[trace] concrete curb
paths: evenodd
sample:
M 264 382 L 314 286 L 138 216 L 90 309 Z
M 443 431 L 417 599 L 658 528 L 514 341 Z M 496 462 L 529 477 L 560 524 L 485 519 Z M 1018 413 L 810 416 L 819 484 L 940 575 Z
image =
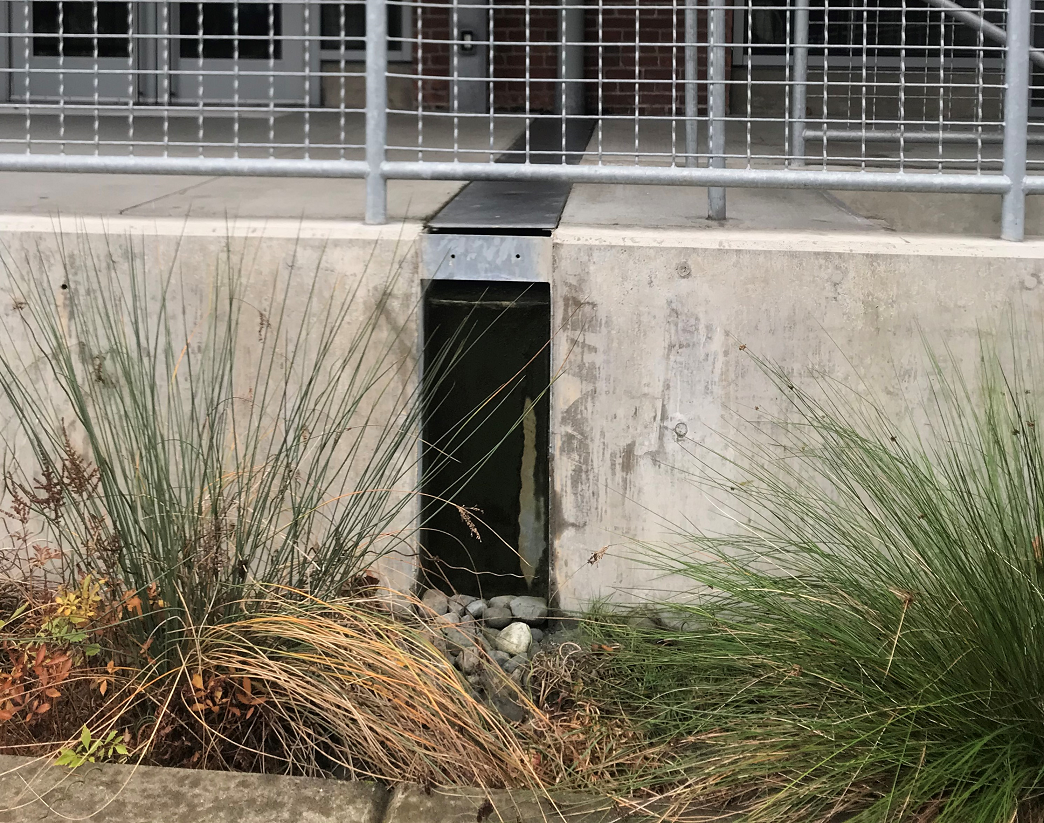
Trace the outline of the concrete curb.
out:
M 25 823 L 29 821 L 65 821 L 90 817 L 91 821 L 123 823 L 381 823 L 388 799 L 387 790 L 375 784 L 264 775 L 105 764 L 86 764 L 73 770 L 26 758 L 4 756 L 0 758 L 0 823 Z
M 488 791 L 480 789 L 430 790 L 411 784 L 401 784 L 390 791 L 374 783 L 109 764 L 88 764 L 72 770 L 28 758 L 0 755 L 0 823 L 51 823 L 88 819 L 102 823 L 534 823 L 558 820 L 573 823 L 613 823 L 638 820 L 601 798 L 567 793 L 556 794 L 553 799 L 527 791 Z

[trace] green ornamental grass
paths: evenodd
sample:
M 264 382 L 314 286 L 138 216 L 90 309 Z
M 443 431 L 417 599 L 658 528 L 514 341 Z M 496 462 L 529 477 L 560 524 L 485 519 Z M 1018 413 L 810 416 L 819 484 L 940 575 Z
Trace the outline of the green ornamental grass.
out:
M 655 767 L 634 773 L 631 788 L 664 788 L 676 814 L 710 801 L 745 811 L 750 821 L 936 821 L 940 823 L 1004 823 L 1044 820 L 1044 459 L 1039 364 L 1021 342 L 1002 352 L 984 337 L 975 381 L 929 351 L 930 377 L 918 420 L 898 421 L 866 394 L 823 378 L 804 387 L 777 366 L 758 361 L 786 401 L 786 413 L 730 440 L 729 456 L 704 454 L 697 476 L 734 520 L 733 533 L 710 535 L 689 528 L 672 547 L 645 547 L 652 564 L 692 582 L 689 595 L 661 605 L 677 631 L 645 632 L 594 621 L 595 633 L 622 646 L 602 668 L 603 696 L 673 754 Z
M 0 285 L 11 303 L 0 329 L 0 392 L 3 510 L 9 541 L 0 552 L 0 646 L 13 668 L 0 673 L 0 742 L 7 751 L 54 755 L 67 766 L 95 757 L 174 765 L 450 784 L 502 785 L 537 781 L 525 738 L 468 690 L 439 647 L 441 636 L 421 622 L 407 594 L 388 591 L 375 562 L 392 551 L 413 555 L 417 547 L 421 419 L 459 355 L 481 340 L 466 325 L 451 331 L 443 350 L 427 352 L 423 382 L 419 373 L 415 296 L 402 271 L 368 268 L 334 278 L 319 254 L 294 254 L 277 273 L 258 270 L 233 243 L 215 244 L 215 258 L 167 248 L 168 269 L 157 269 L 163 248 L 134 238 L 56 237 L 60 253 L 51 260 L 46 246 L 24 260 L 3 253 Z M 461 419 L 435 447 L 426 472 L 448 465 L 501 398 L 499 391 Z M 527 704 L 515 683 L 503 673 L 496 687 Z M 65 666 L 44 684 L 41 663 Z M 450 498 L 441 502 L 478 519 Z M 489 459 L 492 447 L 462 477 Z
M 137 593 L 145 613 L 128 628 L 150 643 L 151 656 L 180 666 L 178 645 L 189 627 L 220 623 L 257 598 L 257 586 L 281 586 L 322 598 L 334 598 L 384 552 L 411 548 L 419 424 L 423 406 L 412 342 L 414 305 L 394 305 L 399 271 L 356 273 L 336 279 L 293 258 L 282 273 L 252 272 L 245 255 L 227 244 L 201 273 L 177 252 L 163 271 L 134 238 L 106 238 L 105 243 L 64 236 L 59 270 L 5 255 L 5 280 L 15 310 L 3 326 L 6 340 L 0 350 L 0 393 L 8 422 L 3 429 L 6 507 L 30 534 L 26 548 L 41 544 L 59 555 L 69 584 L 88 573 Z

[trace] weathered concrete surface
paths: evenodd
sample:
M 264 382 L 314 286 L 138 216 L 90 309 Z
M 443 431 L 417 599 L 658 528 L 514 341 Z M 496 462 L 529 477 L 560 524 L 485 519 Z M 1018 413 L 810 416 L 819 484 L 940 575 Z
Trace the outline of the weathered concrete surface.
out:
M 865 192 L 836 192 L 832 196 L 850 210 L 879 225 L 894 231 L 910 233 L 969 235 L 996 238 L 1000 233 L 1001 195 L 942 194 Z M 1025 230 L 1028 237 L 1044 237 L 1044 197 L 1028 196 L 1026 202 Z
M 698 187 L 579 184 L 574 186 L 562 217 L 561 226 L 569 231 L 581 226 L 654 229 L 721 229 L 721 223 L 707 219 L 707 189 Z M 827 192 L 808 190 L 776 190 L 730 189 L 727 194 L 728 204 L 727 228 L 733 230 L 874 232 L 888 225 L 883 219 L 869 219 Z
M 552 555 L 559 605 L 573 609 L 596 597 L 636 598 L 671 586 L 635 564 L 634 540 L 666 540 L 685 521 L 710 529 L 731 527 L 692 481 L 695 447 L 724 445 L 720 437 L 740 415 L 756 420 L 778 400 L 748 356 L 754 352 L 800 374 L 815 369 L 858 386 L 862 379 L 897 416 L 924 383 L 922 332 L 970 365 L 975 359 L 979 328 L 997 327 L 1013 307 L 1039 325 L 1044 297 L 1044 242 L 1007 243 L 964 235 L 926 236 L 869 230 L 824 232 L 670 228 L 653 229 L 564 226 L 553 236 L 552 281 L 555 383 L 552 387 Z M 365 273 L 367 295 L 376 294 L 392 269 L 401 271 L 388 325 L 406 321 L 418 305 L 421 287 L 415 242 L 421 228 L 415 223 L 378 228 L 336 221 L 111 218 L 106 220 L 0 215 L 0 241 L 9 256 L 29 256 L 57 277 L 59 232 L 78 233 L 97 246 L 108 238 L 119 249 L 135 241 L 161 271 L 178 246 L 183 270 L 203 286 L 228 238 L 260 277 L 258 295 L 295 260 L 295 276 L 326 289 L 339 278 Z M 412 543 L 395 543 L 395 554 L 379 567 L 387 583 L 408 590 L 416 577 Z M 17 320 L 17 311 L 0 296 L 0 324 L 9 329 Z M 406 359 L 417 357 L 416 325 L 401 352 Z
M 641 802 L 622 806 L 605 799 L 573 793 L 556 793 L 552 796 L 530 791 L 487 790 L 482 788 L 432 789 L 405 783 L 388 790 L 374 783 L 109 764 L 87 764 L 72 770 L 28 758 L 0 756 L 0 823 L 48 822 L 89 819 L 101 823 L 475 823 L 479 821 L 491 823 L 619 823 L 657 820 L 656 811 Z M 734 818 L 709 809 L 705 819 L 719 821 Z
M 0 213 L 17 214 L 96 216 L 174 217 L 214 219 L 339 220 L 361 222 L 364 215 L 365 181 L 352 179 L 217 177 L 178 175 L 125 175 L 0 172 Z M 390 224 L 426 219 L 440 210 L 464 184 L 451 181 L 390 181 L 388 189 L 388 215 Z
M 229 269 L 242 272 L 240 327 L 236 344 L 236 367 L 240 383 L 235 398 L 247 414 L 254 407 L 251 365 L 258 366 L 261 338 L 283 314 L 283 332 L 291 341 L 301 329 L 304 346 L 313 345 L 321 333 L 323 312 L 354 295 L 342 321 L 343 337 L 336 337 L 328 358 L 344 357 L 359 327 L 375 316 L 372 346 L 366 349 L 365 362 L 371 366 L 381 357 L 383 394 L 371 392 L 376 420 L 387 420 L 403 410 L 398 397 L 416 388 L 418 308 L 420 291 L 415 244 L 418 224 L 373 227 L 332 221 L 62 217 L 0 215 L 0 341 L 8 358 L 20 359 L 26 379 L 35 382 L 48 379 L 49 369 L 30 342 L 23 323 L 29 322 L 15 298 L 18 277 L 36 276 L 48 283 L 64 312 L 94 282 L 90 270 L 99 266 L 107 276 L 129 282 L 132 269 L 148 272 L 150 296 L 159 317 L 158 293 L 168 273 L 172 279 L 168 321 L 187 346 L 208 308 L 216 272 Z M 379 548 L 391 552 L 379 566 L 385 584 L 408 589 L 413 582 L 413 507 L 407 507 L 406 515 Z M 18 446 L 11 410 L 0 400 L 0 425 L 5 434 L 5 447 L 14 440 L 14 455 L 30 471 L 36 471 L 35 458 L 25 442 Z M 402 478 L 385 478 L 405 495 L 416 487 L 417 457 L 412 453 L 404 457 Z M 285 380 L 292 394 L 299 366 L 276 373 L 275 382 Z M 72 420 L 72 414 L 62 408 L 63 396 L 55 389 L 55 419 Z M 344 470 L 349 489 L 363 466 L 356 460 Z M 272 358 L 273 368 L 279 370 L 282 359 Z M 366 400 L 357 419 L 370 410 Z M 377 438 L 376 429 L 359 436 Z
M 1044 314 L 1044 242 L 1008 243 L 951 236 L 692 230 L 587 229 L 561 227 L 555 235 L 552 290 L 557 379 L 552 394 L 553 495 L 551 521 L 555 576 L 561 606 L 576 607 L 596 597 L 638 598 L 669 593 L 672 583 L 635 564 L 636 541 L 671 541 L 686 524 L 711 531 L 736 529 L 692 479 L 705 445 L 733 455 L 723 437 L 741 417 L 755 422 L 780 406 L 778 396 L 750 358 L 751 352 L 775 361 L 800 378 L 813 370 L 851 385 L 871 387 L 887 413 L 900 419 L 909 402 L 917 403 L 927 370 L 921 335 L 949 348 L 961 363 L 975 366 L 980 330 L 1003 328 L 1006 313 L 1015 308 L 1039 328 Z
M 88 819 L 102 823 L 382 823 L 388 794 L 383 787 L 370 783 L 108 764 L 86 764 L 73 770 L 23 758 L 0 756 L 0 823 L 52 822 Z

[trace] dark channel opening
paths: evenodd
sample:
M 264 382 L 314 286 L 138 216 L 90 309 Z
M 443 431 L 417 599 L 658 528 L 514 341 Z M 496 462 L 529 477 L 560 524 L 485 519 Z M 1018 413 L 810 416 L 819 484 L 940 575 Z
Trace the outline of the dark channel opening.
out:
M 519 593 L 547 597 L 549 592 L 548 527 L 549 469 L 550 291 L 547 283 L 471 281 L 432 281 L 427 288 L 424 305 L 424 342 L 426 413 L 423 425 L 422 486 L 422 585 L 482 598 Z

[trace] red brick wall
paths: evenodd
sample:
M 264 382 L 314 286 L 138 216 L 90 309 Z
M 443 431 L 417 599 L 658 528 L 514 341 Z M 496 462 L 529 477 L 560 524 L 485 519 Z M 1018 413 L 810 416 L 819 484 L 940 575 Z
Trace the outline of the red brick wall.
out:
M 636 37 L 643 43 L 638 50 L 638 114 L 648 116 L 682 114 L 685 93 L 680 82 L 672 86 L 672 64 L 678 81 L 684 76 L 684 48 L 673 39 L 683 40 L 684 15 L 669 8 L 641 8 L 636 21 L 635 0 L 601 0 L 601 13 L 594 3 L 585 12 L 585 17 L 584 79 L 587 113 L 598 113 L 599 27 L 601 31 L 602 113 L 609 115 L 635 114 Z M 494 104 L 497 111 L 526 111 L 526 0 L 496 0 L 492 65 Z M 451 45 L 432 41 L 449 39 L 451 15 L 448 0 L 429 0 L 413 30 L 424 38 L 420 48 L 414 43 L 414 70 L 437 79 L 422 79 L 424 105 L 426 109 L 445 110 L 450 105 L 449 81 L 440 79 L 451 74 Z M 546 8 L 529 9 L 529 111 L 552 112 L 556 105 L 559 50 L 558 11 Z M 698 77 L 706 79 L 706 48 L 698 51 Z M 698 39 L 706 40 L 706 14 L 699 14 Z M 706 100 L 706 86 L 697 90 L 701 109 Z M 678 33 L 672 34 L 672 16 Z M 727 29 L 731 31 L 731 11 Z
M 416 18 L 413 25 L 415 40 L 413 45 L 414 74 L 441 77 L 450 75 L 451 44 L 440 42 L 451 38 L 449 0 L 430 0 L 424 6 L 416 10 Z M 450 104 L 449 84 L 446 80 L 421 78 L 416 81 L 418 93 L 423 95 L 424 108 L 430 110 L 447 110 Z
M 494 104 L 497 111 L 526 111 L 526 43 L 529 43 L 529 111 L 550 112 L 556 108 L 557 83 L 559 54 L 559 39 L 558 10 L 550 8 L 529 9 L 529 39 L 526 38 L 526 12 L 524 0 L 496 0 L 498 7 L 494 15 L 494 43 L 492 64 L 494 83 Z M 496 45 L 507 42 L 513 45 Z
M 648 116 L 681 115 L 684 111 L 684 12 L 662 7 L 640 8 L 636 16 L 634 0 L 601 0 L 601 12 L 596 6 L 587 10 L 585 21 L 585 41 L 593 45 L 585 47 L 586 104 L 588 113 L 597 114 L 599 93 L 596 81 L 599 76 L 599 55 L 601 51 L 601 113 L 609 115 L 634 115 L 636 88 L 638 114 Z M 697 50 L 697 78 L 706 81 L 707 48 Z M 697 41 L 707 41 L 707 12 L 699 12 L 697 18 Z M 701 110 L 705 107 L 707 87 L 697 86 L 697 99 Z M 726 77 L 731 69 L 731 50 L 726 51 Z M 726 18 L 726 32 L 731 31 L 731 10 Z M 641 42 L 636 52 L 635 42 Z

